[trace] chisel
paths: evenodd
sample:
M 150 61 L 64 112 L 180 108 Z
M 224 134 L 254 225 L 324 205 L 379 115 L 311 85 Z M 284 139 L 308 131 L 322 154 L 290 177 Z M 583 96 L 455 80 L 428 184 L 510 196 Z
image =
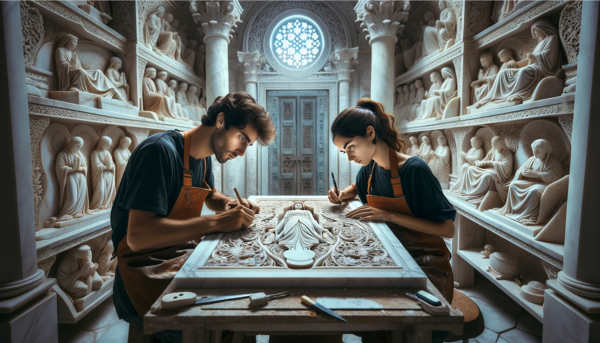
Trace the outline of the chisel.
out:
M 344 322 L 348 322 L 345 319 L 333 311 L 326 307 L 318 303 L 310 298 L 306 296 L 301 296 L 301 301 L 307 305 L 308 305 L 338 319 Z

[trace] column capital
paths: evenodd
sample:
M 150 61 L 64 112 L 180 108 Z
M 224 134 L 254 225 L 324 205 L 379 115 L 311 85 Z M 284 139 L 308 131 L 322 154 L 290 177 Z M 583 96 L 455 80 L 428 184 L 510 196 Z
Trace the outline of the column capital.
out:
M 408 0 L 398 1 L 387 1 L 359 0 L 354 9 L 357 14 L 357 21 L 361 22 L 361 27 L 367 34 L 366 38 L 371 43 L 375 40 L 386 37 L 390 37 L 397 41 L 397 35 L 401 33 L 404 27 L 400 22 L 405 22 L 408 18 L 408 12 L 410 5 Z
M 242 22 L 240 18 L 243 10 L 238 0 L 230 1 L 201 1 L 191 0 L 189 9 L 192 13 L 193 19 L 195 23 L 200 25 L 205 35 L 204 40 L 211 37 L 222 37 L 229 43 L 232 36 L 232 30 L 236 27 L 238 22 Z
M 353 73 L 352 66 L 358 63 L 358 54 L 359 48 L 356 47 L 348 49 L 335 50 L 332 55 L 334 69 L 338 76 L 338 80 L 344 80 L 349 81 L 352 71 Z
M 263 58 L 259 52 L 244 52 L 238 51 L 237 54 L 239 62 L 243 66 L 244 74 L 244 83 L 253 82 L 255 83 L 258 82 L 258 77 L 261 67 L 261 63 Z

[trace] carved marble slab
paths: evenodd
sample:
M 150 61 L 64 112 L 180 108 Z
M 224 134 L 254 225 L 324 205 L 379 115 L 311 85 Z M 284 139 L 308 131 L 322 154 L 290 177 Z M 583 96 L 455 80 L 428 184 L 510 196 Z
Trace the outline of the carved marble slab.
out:
M 198 246 L 176 276 L 174 281 L 177 288 L 240 287 L 426 287 L 426 276 L 385 223 L 365 223 L 344 217 L 345 213 L 362 205 L 358 200 L 342 206 L 330 204 L 325 196 L 254 196 L 249 198 L 262 208 L 250 228 L 232 233 L 208 235 Z M 314 208 L 314 213 L 318 215 L 320 224 L 326 231 L 321 242 L 311 250 L 315 252 L 314 263 L 311 268 L 297 269 L 289 267 L 284 256 L 284 248 L 278 245 L 270 230 L 278 225 L 278 216 L 283 213 L 283 208 L 291 205 L 295 201 L 303 201 L 305 205 Z

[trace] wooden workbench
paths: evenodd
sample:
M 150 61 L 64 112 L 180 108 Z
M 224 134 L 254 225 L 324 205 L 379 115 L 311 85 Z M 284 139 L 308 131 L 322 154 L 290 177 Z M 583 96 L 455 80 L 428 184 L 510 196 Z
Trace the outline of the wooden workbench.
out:
M 244 335 L 290 335 L 339 334 L 363 331 L 374 331 L 387 330 L 392 331 L 393 342 L 430 343 L 432 331 L 449 331 L 458 335 L 462 332 L 463 318 L 461 311 L 451 309 L 450 315 L 445 317 L 434 317 L 423 311 L 416 301 L 403 294 L 408 291 L 415 293 L 415 290 L 389 288 L 385 289 L 361 288 L 336 289 L 330 288 L 277 289 L 177 289 L 171 284 L 162 295 L 178 291 L 191 291 L 201 296 L 231 295 L 258 292 L 271 294 L 286 290 L 292 293 L 289 297 L 270 301 L 268 305 L 258 310 L 249 309 L 249 299 L 243 299 L 199 306 L 194 306 L 173 310 L 159 309 L 160 299 L 154 304 L 153 309 L 144 316 L 144 334 L 150 334 L 165 330 L 182 330 L 184 343 L 199 343 L 220 342 L 222 330 L 235 331 L 234 343 L 241 342 Z M 304 294 L 316 300 L 320 297 L 351 298 L 359 298 L 372 300 L 382 305 L 384 309 L 366 310 L 334 310 L 349 322 L 344 323 L 332 317 L 313 311 L 301 303 L 300 298 Z M 428 281 L 428 291 L 446 303 L 437 289 Z

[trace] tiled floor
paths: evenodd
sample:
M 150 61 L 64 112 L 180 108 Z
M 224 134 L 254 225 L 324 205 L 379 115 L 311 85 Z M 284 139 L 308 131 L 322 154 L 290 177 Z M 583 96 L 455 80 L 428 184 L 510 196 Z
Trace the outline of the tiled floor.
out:
M 483 334 L 468 341 L 474 343 L 542 343 L 542 324 L 485 278 L 479 275 L 476 279 L 476 286 L 460 289 L 475 301 L 483 313 L 486 328 Z M 128 324 L 118 319 L 112 302 L 112 298 L 108 298 L 105 302 L 89 314 L 77 324 L 59 324 L 59 343 L 116 343 L 127 342 Z M 361 339 L 353 335 L 344 335 L 343 342 L 348 343 L 359 343 Z M 268 336 L 258 336 L 257 343 L 268 343 Z

